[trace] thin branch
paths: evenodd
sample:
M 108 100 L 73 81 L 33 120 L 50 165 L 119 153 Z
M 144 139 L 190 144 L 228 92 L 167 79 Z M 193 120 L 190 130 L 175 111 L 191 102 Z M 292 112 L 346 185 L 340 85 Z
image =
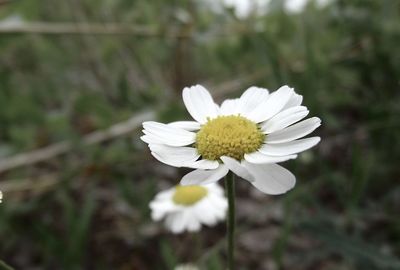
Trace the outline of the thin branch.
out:
M 0 23 L 0 34 L 5 34 L 10 33 L 17 34 L 22 33 L 49 34 L 53 35 L 66 34 L 85 34 L 108 35 L 133 35 L 149 37 L 174 37 L 178 38 L 185 37 L 190 37 L 192 33 L 186 32 L 173 32 L 169 33 L 160 31 L 159 27 L 155 26 L 134 25 L 130 24 L 108 23 L 101 24 L 99 23 L 65 23 L 31 22 L 20 22 L 16 23 Z
M 53 158 L 72 150 L 73 146 L 72 142 L 68 141 L 57 143 L 40 149 L 25 153 L 18 154 L 8 159 L 0 160 L 0 173 L 12 169 L 22 166 L 33 164 Z M 155 118 L 155 113 L 150 111 L 138 114 L 123 122 L 118 123 L 105 130 L 97 131 L 89 134 L 83 137 L 83 144 L 90 145 L 100 143 L 129 133 L 139 127 L 143 121 L 149 120 Z
M 22 22 L 0 22 L 0 34 L 37 34 L 60 35 L 66 34 L 77 35 L 85 34 L 96 35 L 132 35 L 146 37 L 181 38 L 187 38 L 194 37 L 194 34 L 198 34 L 203 36 L 224 37 L 233 35 L 251 33 L 255 31 L 254 29 L 250 29 L 238 24 L 227 25 L 216 30 L 217 31 L 203 32 L 194 32 L 192 27 L 188 27 L 184 28 L 180 27 L 174 28 L 167 28 L 157 25 L 144 25 L 117 23 L 100 23 L 74 22 L 70 23 L 58 22 Z
M 33 190 L 37 192 L 44 191 L 58 183 L 60 178 L 57 174 L 48 174 L 38 177 L 27 178 L 21 179 L 10 179 L 0 182 L 1 191 L 5 194 L 17 192 L 21 192 Z
M 0 0 L 0 7 L 2 5 L 9 4 L 14 1 L 16 0 Z

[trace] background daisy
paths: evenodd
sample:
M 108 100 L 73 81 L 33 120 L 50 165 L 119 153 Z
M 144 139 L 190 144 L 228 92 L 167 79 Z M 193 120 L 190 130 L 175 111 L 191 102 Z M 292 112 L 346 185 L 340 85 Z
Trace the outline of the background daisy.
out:
M 165 226 L 174 233 L 181 233 L 185 231 L 195 232 L 200 230 L 202 225 L 212 226 L 225 219 L 227 207 L 228 205 L 222 188 L 216 184 L 208 184 L 210 185 L 194 186 L 181 186 L 179 185 L 167 190 L 158 193 L 150 203 L 151 213 L 153 220 L 158 221 L 165 219 Z

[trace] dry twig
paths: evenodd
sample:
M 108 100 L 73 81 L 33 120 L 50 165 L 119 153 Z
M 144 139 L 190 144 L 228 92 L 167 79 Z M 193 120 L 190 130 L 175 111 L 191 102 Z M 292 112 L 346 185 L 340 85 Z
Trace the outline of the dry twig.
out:
M 36 163 L 47 160 L 65 153 L 71 150 L 73 146 L 72 142 L 68 141 L 57 143 L 40 149 L 25 153 L 19 154 L 4 160 L 0 160 L 0 173 L 15 168 Z M 126 121 L 118 123 L 105 130 L 96 131 L 85 136 L 82 140 L 84 145 L 90 145 L 100 143 L 127 134 L 131 132 L 141 125 L 141 122 L 155 118 L 155 112 L 148 111 L 135 115 Z
M 160 36 L 161 34 L 157 28 L 151 26 L 135 25 L 112 23 L 101 24 L 97 23 L 58 23 L 36 22 L 19 22 L 21 23 L 0 24 L 0 33 L 26 33 L 49 34 L 104 34 L 109 35 L 128 34 L 132 34 L 140 36 Z

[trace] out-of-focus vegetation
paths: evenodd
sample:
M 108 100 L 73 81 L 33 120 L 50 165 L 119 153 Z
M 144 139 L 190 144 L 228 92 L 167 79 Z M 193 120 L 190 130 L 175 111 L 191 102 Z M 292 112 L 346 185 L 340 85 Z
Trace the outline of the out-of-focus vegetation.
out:
M 272 1 L 267 15 L 237 19 L 231 9 L 217 14 L 199 1 L 91 0 L 80 1 L 18 0 L 0 2 L 1 29 L 14 25 L 29 25 L 37 21 L 56 27 L 49 33 L 44 33 L 40 25 L 32 31 L 0 32 L 0 165 L 17 154 L 39 149 L 64 141 L 72 141 L 73 149 L 38 163 L 14 167 L 0 172 L 0 189 L 5 193 L 0 209 L 0 258 L 17 269 L 171 269 L 178 263 L 190 261 L 200 264 L 205 269 L 224 269 L 224 224 L 193 235 L 173 236 L 150 220 L 148 203 L 156 192 L 175 184 L 186 171 L 162 165 L 151 157 L 144 143 L 139 140 L 140 126 L 126 136 L 117 136 L 98 144 L 87 145 L 81 139 L 92 132 L 102 130 L 145 111 L 154 111 L 161 122 L 189 118 L 179 97 L 182 87 L 198 83 L 205 84 L 220 99 L 237 96 L 251 84 L 274 90 L 284 84 L 292 85 L 301 94 L 312 115 L 321 117 L 323 125 L 316 133 L 323 138 L 318 147 L 285 164 L 298 178 L 296 189 L 283 196 L 260 195 L 244 181 L 238 181 L 238 269 L 400 269 L 400 190 L 399 186 L 400 134 L 400 2 L 391 0 L 339 0 L 321 8 L 311 2 L 302 13 L 289 14 L 283 10 L 281 1 Z M 78 34 L 87 24 L 106 25 L 116 24 L 124 34 Z M 82 26 L 65 34 L 58 23 L 75 23 Z

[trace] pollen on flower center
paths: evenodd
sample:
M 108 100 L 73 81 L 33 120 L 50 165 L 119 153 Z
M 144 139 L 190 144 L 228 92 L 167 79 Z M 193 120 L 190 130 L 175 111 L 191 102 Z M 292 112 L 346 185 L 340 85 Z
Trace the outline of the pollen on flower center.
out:
M 177 204 L 188 206 L 196 203 L 202 199 L 207 195 L 208 191 L 207 189 L 201 186 L 176 186 L 174 195 L 173 196 L 172 200 Z
M 237 160 L 243 160 L 244 154 L 253 152 L 259 149 L 264 141 L 265 135 L 261 132 L 256 123 L 253 122 L 244 117 L 231 115 L 232 116 L 220 116 L 214 119 L 210 120 L 204 125 L 200 129 L 196 136 L 195 146 L 198 152 L 202 157 L 203 159 L 212 160 L 217 160 L 222 156 L 228 156 L 236 159 Z

